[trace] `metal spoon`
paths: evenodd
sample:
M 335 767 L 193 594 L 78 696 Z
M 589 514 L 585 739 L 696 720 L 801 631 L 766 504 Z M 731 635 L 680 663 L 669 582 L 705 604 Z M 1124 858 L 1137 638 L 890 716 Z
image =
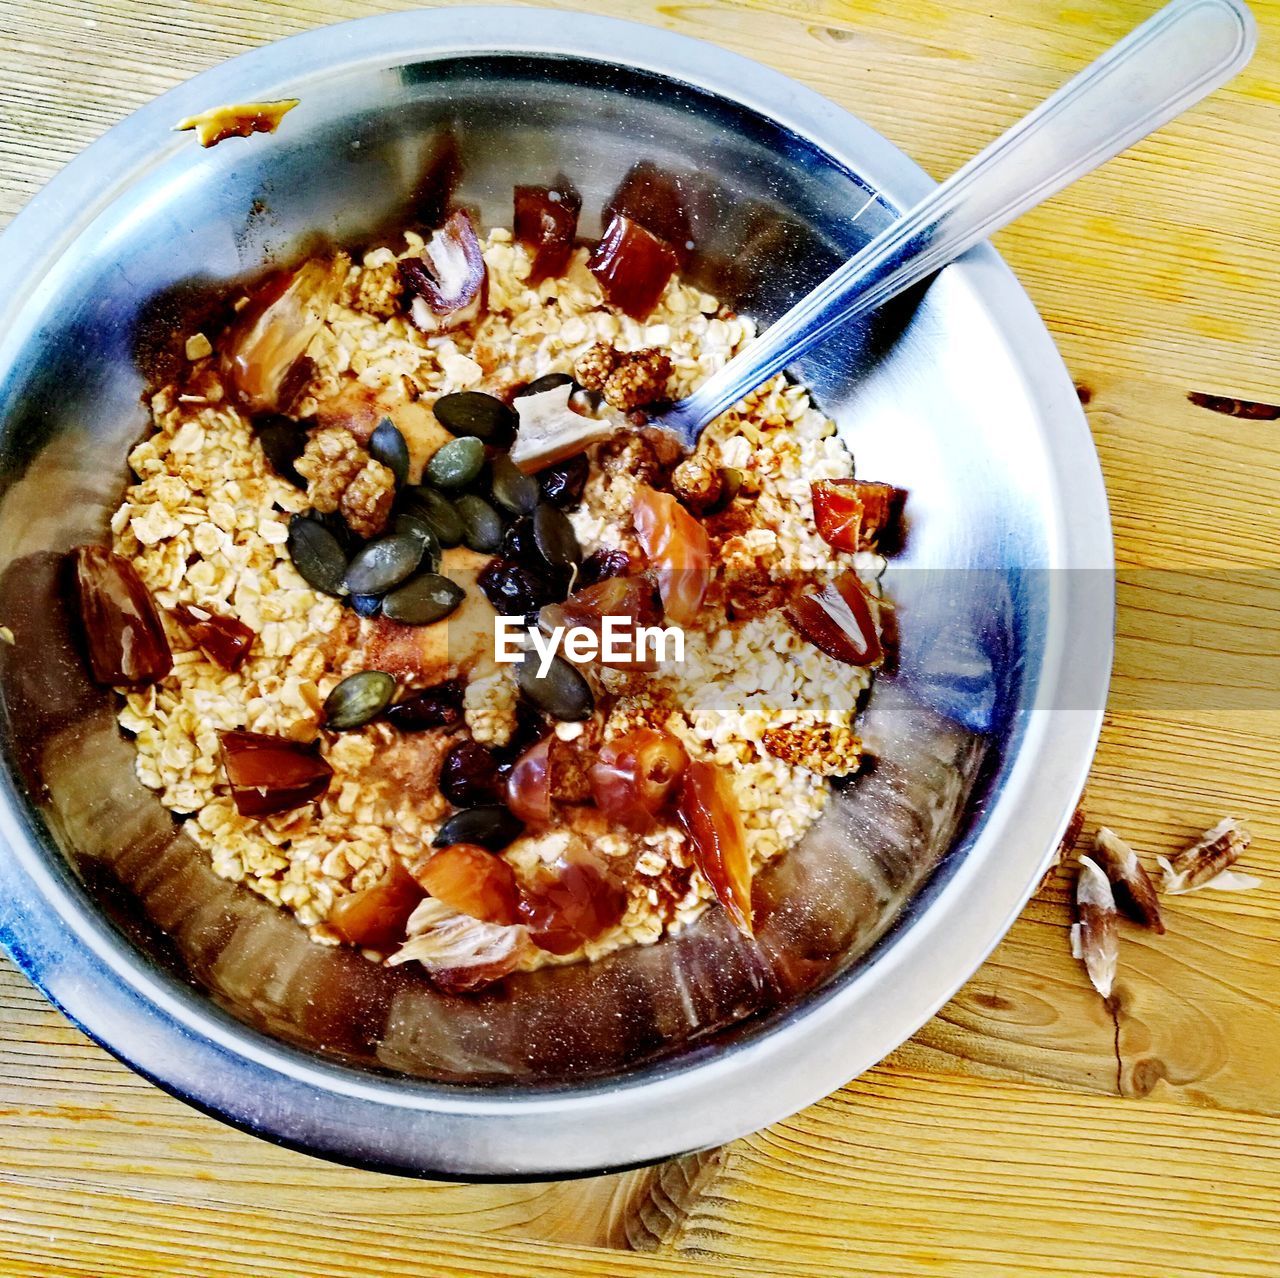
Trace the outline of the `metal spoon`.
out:
M 690 449 L 708 423 L 851 317 L 873 310 L 942 267 L 998 229 L 1149 134 L 1233 77 L 1248 62 L 1256 43 L 1256 26 L 1248 8 L 1237 0 L 1174 0 L 1061 88 L 876 237 L 693 392 L 651 423 L 675 432 Z

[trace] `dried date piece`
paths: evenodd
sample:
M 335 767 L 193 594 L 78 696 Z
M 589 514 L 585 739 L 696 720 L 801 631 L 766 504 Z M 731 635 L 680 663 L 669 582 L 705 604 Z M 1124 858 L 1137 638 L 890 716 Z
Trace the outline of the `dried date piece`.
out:
M 171 611 L 201 649 L 217 664 L 228 670 L 238 670 L 245 660 L 256 636 L 254 631 L 239 619 L 218 613 L 201 605 L 177 604 Z
M 607 302 L 634 319 L 643 321 L 656 306 L 678 266 L 678 257 L 669 244 L 623 214 L 612 218 L 588 263 L 588 269 L 595 275 Z
M 683 182 L 680 176 L 664 171 L 650 161 L 639 161 L 627 173 L 602 213 L 602 223 L 607 225 L 616 214 L 627 216 L 667 243 L 677 257 L 680 268 L 684 268 L 693 249 L 691 221 Z
M 332 777 L 332 768 L 319 752 L 318 743 L 305 744 L 275 735 L 241 730 L 219 732 L 223 765 L 237 810 L 242 816 L 259 817 L 294 809 L 322 798 L 327 791 Z
M 241 403 L 252 413 L 285 411 L 296 387 L 291 386 L 291 375 L 321 328 L 331 303 L 335 300 L 345 280 L 351 259 L 343 252 L 328 259 L 311 259 L 293 272 L 268 282 L 250 301 L 231 332 L 223 357 L 223 371 Z
M 579 193 L 566 179 L 560 179 L 554 187 L 516 186 L 514 190 L 514 238 L 532 251 L 532 261 L 528 284 L 534 288 L 545 279 L 562 274 L 572 253 L 582 200 Z
M 863 667 L 875 667 L 882 662 L 884 654 L 869 594 L 855 571 L 848 571 L 817 592 L 800 596 L 790 601 L 784 608 L 784 615 L 801 636 L 837 661 Z
M 540 868 L 523 890 L 519 905 L 520 915 L 534 944 L 547 952 L 564 955 L 595 939 L 620 922 L 627 908 L 627 893 L 603 865 L 590 857 L 559 860 L 554 869 Z
M 399 268 L 404 287 L 412 296 L 410 316 L 416 326 L 425 333 L 443 332 L 476 319 L 485 305 L 486 268 L 477 234 L 468 214 L 458 209 L 427 241 L 419 258 L 408 257 L 400 259 Z
M 854 552 L 875 549 L 882 535 L 888 533 L 886 540 L 892 539 L 891 529 L 896 524 L 906 497 L 906 491 L 884 483 L 851 479 L 817 481 L 811 484 L 811 493 L 817 531 L 826 543 L 839 551 Z
M 389 865 L 380 879 L 368 887 L 345 895 L 335 901 L 326 921 L 340 939 L 351 945 L 386 950 L 404 939 L 409 918 L 426 893 L 397 857 L 393 853 Z
M 742 821 L 726 776 L 717 765 L 704 761 L 691 761 L 686 768 L 677 806 L 678 818 L 690 841 L 695 862 L 738 930 L 748 936 L 752 936 L 751 869 Z
M 1092 984 L 1103 998 L 1109 998 L 1113 987 L 1118 957 L 1117 911 L 1110 881 L 1101 868 L 1088 856 L 1080 856 L 1076 890 L 1078 921 L 1071 928 L 1072 955 L 1083 961 Z
M 641 834 L 654 828 L 659 817 L 668 811 L 680 787 L 688 762 L 687 752 L 679 739 L 664 731 L 641 727 L 605 742 L 589 772 L 590 785 L 598 807 L 612 821 Z
M 1106 827 L 1100 827 L 1095 837 L 1093 859 L 1102 869 L 1112 884 L 1116 902 L 1134 920 L 1162 935 L 1165 931 L 1154 885 L 1133 848 Z
M 1235 872 L 1231 868 L 1251 843 L 1251 833 L 1237 820 L 1228 816 L 1209 830 L 1191 846 L 1170 860 L 1163 857 L 1156 858 L 1164 873 L 1162 890 L 1170 895 L 1184 894 L 1203 888 L 1230 891 L 1250 890 L 1260 885 L 1260 880 L 1253 876 Z
M 131 563 L 102 546 L 81 546 L 74 550 L 71 557 L 90 672 L 96 682 L 110 686 L 141 686 L 162 680 L 172 670 L 172 655 L 161 616 L 145 584 Z
M 654 571 L 666 616 L 678 625 L 690 625 L 698 614 L 710 584 L 711 560 L 709 539 L 705 528 L 672 496 L 642 484 L 637 487 L 632 506 L 632 518 L 637 538 L 649 565 Z
M 518 894 L 514 872 L 509 864 L 483 847 L 460 842 L 443 848 L 415 864 L 412 869 L 413 877 L 431 895 L 457 911 L 489 923 L 510 926 L 519 922 L 517 906 Z

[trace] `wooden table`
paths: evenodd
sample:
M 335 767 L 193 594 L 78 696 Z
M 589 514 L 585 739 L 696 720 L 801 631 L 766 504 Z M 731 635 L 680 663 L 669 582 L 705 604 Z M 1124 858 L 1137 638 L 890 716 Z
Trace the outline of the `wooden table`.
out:
M 419 1184 L 330 1166 L 233 1132 L 145 1084 L 72 1028 L 8 965 L 0 969 L 0 1272 L 48 1275 L 797 1274 L 1276 1275 L 1280 1270 L 1280 781 L 1280 656 L 1276 620 L 1280 517 L 1280 422 L 1197 407 L 1187 392 L 1280 403 L 1280 0 L 1255 0 L 1263 43 L 1248 72 L 1206 104 L 1001 234 L 997 243 L 1038 304 L 1082 390 L 1110 491 L 1120 570 L 1118 651 L 1113 696 L 1089 791 L 1087 830 L 1109 823 L 1148 854 L 1172 851 L 1228 811 L 1250 818 L 1258 838 L 1246 862 L 1264 886 L 1242 896 L 1206 893 L 1171 901 L 1163 938 L 1126 927 L 1114 1009 L 1093 994 L 1068 949 L 1068 877 L 1052 878 L 987 964 L 932 1022 L 884 1063 L 796 1118 L 717 1152 L 644 1172 L 561 1185 L 508 1187 Z M 862 116 L 936 174 L 945 174 L 1152 10 L 1157 0 L 950 0 L 626 1 L 609 11 L 707 39 L 777 66 Z M 229 55 L 312 26 L 402 5 L 365 0 L 170 0 L 0 0 L 0 220 L 6 220 L 86 143 L 156 93 Z

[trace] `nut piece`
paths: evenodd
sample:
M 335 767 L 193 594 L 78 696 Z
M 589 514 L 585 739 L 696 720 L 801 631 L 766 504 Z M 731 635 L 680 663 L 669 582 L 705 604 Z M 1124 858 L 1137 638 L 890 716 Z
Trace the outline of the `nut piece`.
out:
M 393 472 L 381 463 L 370 458 L 352 480 L 341 497 L 340 510 L 348 526 L 356 535 L 368 539 L 377 535 L 386 525 L 395 498 L 395 480 Z
M 820 725 L 791 725 L 766 729 L 762 735 L 762 742 L 766 751 L 787 763 L 804 767 L 821 776 L 846 776 L 856 771 L 862 759 L 862 742 L 850 728 L 824 724 Z
M 1093 858 L 1101 867 L 1113 886 L 1116 902 L 1136 921 L 1160 934 L 1165 932 L 1154 885 L 1133 848 L 1105 827 L 1100 827 L 1096 834 Z
M 703 454 L 694 454 L 678 464 L 671 475 L 672 490 L 679 500 L 695 514 L 702 514 L 713 508 L 720 500 L 724 491 L 724 473 Z
M 1260 881 L 1252 876 L 1234 873 L 1230 869 L 1251 843 L 1251 834 L 1238 819 L 1227 817 L 1205 833 L 1201 838 L 1170 861 L 1162 856 L 1157 859 L 1164 873 L 1163 890 L 1170 894 L 1182 894 L 1206 887 L 1222 890 L 1248 890 L 1259 885 Z
M 1086 856 L 1080 856 L 1079 861 L 1081 867 L 1076 886 L 1076 901 L 1079 920 L 1071 929 L 1072 955 L 1083 960 L 1091 982 L 1103 998 L 1110 998 L 1116 971 L 1118 956 L 1117 912 L 1110 881 L 1096 862 Z
M 295 464 L 296 471 L 307 480 L 307 495 L 314 509 L 322 513 L 331 513 L 340 509 L 352 530 L 362 537 L 373 537 L 384 527 L 394 498 L 395 480 L 390 469 L 373 460 L 346 427 L 332 426 L 315 431 Z
M 603 343 L 596 343 L 578 361 L 574 370 L 576 380 L 587 389 L 600 392 L 609 405 L 626 412 L 664 398 L 671 373 L 671 359 L 655 347 L 624 353 Z

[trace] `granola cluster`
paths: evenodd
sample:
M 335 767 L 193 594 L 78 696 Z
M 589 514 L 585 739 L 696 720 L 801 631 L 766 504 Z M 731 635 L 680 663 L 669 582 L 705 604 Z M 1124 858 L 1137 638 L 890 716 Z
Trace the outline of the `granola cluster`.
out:
M 298 473 L 307 480 L 307 496 L 313 508 L 322 513 L 340 512 L 352 531 L 364 538 L 374 537 L 386 525 L 395 496 L 395 478 L 390 469 L 373 459 L 346 427 L 330 426 L 313 432 L 302 455 L 295 464 Z
M 579 384 L 589 390 L 599 392 L 608 404 L 621 411 L 626 412 L 665 398 L 673 363 L 668 355 L 654 346 L 626 353 L 607 343 L 596 343 L 575 363 L 574 374 Z

